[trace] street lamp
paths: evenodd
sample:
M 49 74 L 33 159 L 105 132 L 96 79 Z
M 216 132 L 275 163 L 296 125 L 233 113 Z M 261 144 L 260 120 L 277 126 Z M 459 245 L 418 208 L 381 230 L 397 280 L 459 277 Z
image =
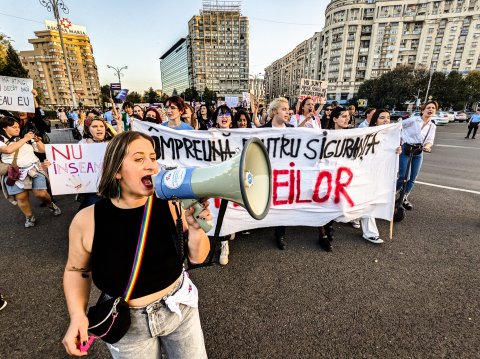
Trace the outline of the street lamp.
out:
M 107 68 L 110 68 L 114 70 L 115 71 L 118 78 L 118 82 L 119 82 L 121 88 L 121 82 L 120 78 L 124 75 L 120 71 L 128 69 L 128 66 L 124 66 L 120 68 L 118 67 L 110 66 L 112 65 L 107 65 Z
M 428 95 L 430 87 L 433 74 L 435 70 L 434 68 L 430 68 L 430 72 L 429 81 L 427 87 L 425 98 L 425 103 L 426 103 L 428 99 Z
M 64 43 L 62 30 L 60 22 L 59 7 L 65 14 L 69 14 L 69 9 L 65 4 L 63 0 L 39 0 L 40 4 L 45 7 L 49 12 L 53 12 L 55 18 L 57 22 L 57 28 L 59 35 L 67 74 L 68 82 L 69 82 L 70 94 L 72 98 L 73 107 L 77 107 L 76 99 L 74 93 L 74 88 L 72 80 L 71 74 Z

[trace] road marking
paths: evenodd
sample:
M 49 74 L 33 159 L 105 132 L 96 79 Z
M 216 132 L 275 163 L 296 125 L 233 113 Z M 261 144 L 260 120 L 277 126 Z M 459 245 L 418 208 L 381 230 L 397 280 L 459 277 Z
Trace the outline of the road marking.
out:
M 476 194 L 480 194 L 480 191 L 477 191 L 464 189 L 452 187 L 440 185 L 429 183 L 417 181 L 414 183 L 417 183 L 429 186 L 440 188 L 447 189 L 464 192 Z
M 458 148 L 469 149 L 480 149 L 480 148 L 476 147 L 463 146 L 447 145 L 440 144 L 436 144 L 433 146 L 444 147 Z

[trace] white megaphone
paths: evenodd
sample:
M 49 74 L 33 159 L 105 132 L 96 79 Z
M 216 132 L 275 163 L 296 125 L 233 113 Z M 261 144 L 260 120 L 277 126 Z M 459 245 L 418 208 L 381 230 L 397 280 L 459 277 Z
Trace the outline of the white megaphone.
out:
M 266 148 L 258 138 L 251 138 L 245 144 L 242 152 L 228 160 L 216 165 L 204 167 L 189 167 L 170 170 L 163 170 L 152 177 L 157 197 L 165 200 L 182 199 L 182 207 L 186 209 L 195 206 L 194 217 L 205 232 L 209 232 L 213 226 L 212 221 L 206 221 L 196 218 L 203 208 L 196 199 L 207 198 L 222 198 L 238 204 L 246 209 L 252 218 L 260 220 L 266 216 L 269 210 L 272 190 L 271 177 L 271 165 Z

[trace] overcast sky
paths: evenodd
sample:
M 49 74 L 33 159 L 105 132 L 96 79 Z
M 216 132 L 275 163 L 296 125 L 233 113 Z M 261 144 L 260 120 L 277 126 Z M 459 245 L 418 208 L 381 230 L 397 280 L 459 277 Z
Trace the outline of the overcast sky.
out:
M 186 36 L 188 31 L 188 20 L 194 15 L 198 14 L 202 6 L 202 0 L 167 1 L 159 0 L 63 0 L 69 9 L 69 14 L 61 13 L 61 17 L 67 17 L 73 24 L 86 26 L 93 48 L 101 85 L 117 81 L 114 71 L 107 68 L 107 64 L 117 67 L 128 66 L 128 70 L 123 71 L 122 86 L 131 90 L 142 91 L 150 87 L 161 89 L 159 57 L 180 38 Z M 329 0 L 242 0 L 242 15 L 249 17 L 250 31 L 250 74 L 263 73 L 266 66 L 290 51 L 302 41 L 310 37 L 317 31 L 321 31 L 324 24 L 325 10 Z M 27 40 L 34 37 L 34 31 L 45 29 L 44 19 L 55 19 L 38 0 L 1 0 L 0 15 L 0 31 L 8 36 L 13 40 L 12 44 L 16 50 L 32 50 L 33 46 Z

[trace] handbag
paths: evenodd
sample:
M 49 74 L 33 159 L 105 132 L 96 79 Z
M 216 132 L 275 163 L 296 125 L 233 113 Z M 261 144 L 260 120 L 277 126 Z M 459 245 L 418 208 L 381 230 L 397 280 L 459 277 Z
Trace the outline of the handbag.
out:
M 100 296 L 99 300 L 96 305 L 89 308 L 87 315 L 89 322 L 89 326 L 88 330 L 95 338 L 99 338 L 108 343 L 113 344 L 119 341 L 125 335 L 129 328 L 131 323 L 130 312 L 128 303 L 137 279 L 142 259 L 148 232 L 148 227 L 152 209 L 153 196 L 149 196 L 145 205 L 136 251 L 135 257 L 129 281 L 122 297 L 112 298 L 102 302 L 104 295 Z
M 18 181 L 20 178 L 20 171 L 18 166 L 17 165 L 17 159 L 19 150 L 16 150 L 14 156 L 14 160 L 13 158 L 12 164 L 9 165 L 7 171 L 7 177 L 6 184 L 9 186 L 13 186 L 17 180 Z

